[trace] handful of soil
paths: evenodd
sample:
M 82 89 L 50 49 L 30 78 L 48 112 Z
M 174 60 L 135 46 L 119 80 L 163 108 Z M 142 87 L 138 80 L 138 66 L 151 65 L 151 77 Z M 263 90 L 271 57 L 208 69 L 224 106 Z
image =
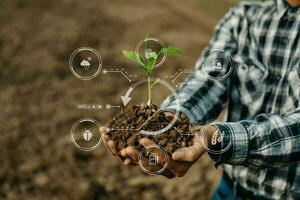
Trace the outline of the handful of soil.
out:
M 173 119 L 173 116 L 167 116 L 163 111 L 159 110 L 157 106 L 153 104 L 149 105 L 142 104 L 129 107 L 124 110 L 107 123 L 107 126 L 110 130 L 108 134 L 112 139 L 115 143 L 118 151 L 129 146 L 135 146 L 139 151 L 143 148 L 138 141 L 142 138 L 148 138 L 165 149 L 170 155 L 179 148 L 190 146 L 192 145 L 192 135 L 189 135 L 189 124 L 187 118 L 182 115 L 178 117 L 178 118 L 172 128 L 163 133 L 156 135 L 149 135 L 141 134 L 139 130 L 152 131 L 156 131 L 168 126 Z

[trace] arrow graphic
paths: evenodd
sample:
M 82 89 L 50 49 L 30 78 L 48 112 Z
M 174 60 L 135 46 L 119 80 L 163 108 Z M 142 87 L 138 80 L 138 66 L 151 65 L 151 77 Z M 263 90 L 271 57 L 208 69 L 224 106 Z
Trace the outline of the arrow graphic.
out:
M 132 98 L 130 97 L 129 96 L 131 92 L 132 92 L 134 88 L 132 87 L 130 87 L 127 91 L 125 95 L 126 96 L 121 96 L 122 101 L 124 106 L 126 106 Z

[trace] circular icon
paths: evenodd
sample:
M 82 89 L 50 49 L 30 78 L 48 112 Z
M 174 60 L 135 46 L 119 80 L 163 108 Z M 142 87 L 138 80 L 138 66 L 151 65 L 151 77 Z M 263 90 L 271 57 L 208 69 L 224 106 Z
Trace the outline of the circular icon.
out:
M 151 175 L 155 175 L 160 174 L 167 168 L 169 160 L 168 154 L 167 154 L 166 150 L 159 146 L 154 145 L 150 145 L 142 149 L 139 154 L 138 159 L 138 163 L 142 170 L 147 173 Z
M 102 68 L 102 60 L 100 55 L 95 49 L 88 47 L 81 47 L 73 52 L 69 60 L 69 67 L 74 76 L 79 79 L 84 80 L 90 80 L 96 77 L 100 72 Z
M 166 59 L 167 55 L 166 47 L 162 41 L 156 38 L 152 37 L 147 37 L 145 38 L 139 42 L 135 49 L 135 52 L 138 56 L 138 63 L 141 65 L 147 65 L 149 60 L 153 59 L 154 61 L 155 59 L 157 64 L 154 65 L 154 67 L 158 67 L 164 63 Z
M 204 147 L 209 153 L 216 154 L 220 154 L 225 152 L 230 148 L 232 144 L 231 140 L 230 139 L 229 143 L 225 146 L 219 144 L 223 141 L 223 139 L 226 135 L 227 134 L 232 134 L 229 132 L 221 131 L 220 133 L 219 130 L 218 130 L 213 133 L 211 137 L 209 137 L 205 134 L 207 134 L 207 129 L 212 126 L 214 126 L 218 123 L 211 123 L 213 124 L 209 124 L 202 129 L 201 130 L 199 133 L 196 134 L 201 137 L 201 141 Z M 210 141 L 204 141 L 204 138 L 211 138 Z
M 232 57 L 229 52 L 226 51 L 221 49 L 210 49 L 206 51 L 205 52 L 202 57 L 201 64 L 202 69 L 207 76 L 212 79 L 222 80 L 227 78 L 231 74 L 233 70 L 234 64 Z
M 83 118 L 75 123 L 72 127 L 71 132 L 71 139 L 74 145 L 79 149 L 85 151 L 90 151 L 96 148 L 100 145 L 101 141 L 101 137 L 100 130 L 101 125 L 95 120 L 90 118 Z

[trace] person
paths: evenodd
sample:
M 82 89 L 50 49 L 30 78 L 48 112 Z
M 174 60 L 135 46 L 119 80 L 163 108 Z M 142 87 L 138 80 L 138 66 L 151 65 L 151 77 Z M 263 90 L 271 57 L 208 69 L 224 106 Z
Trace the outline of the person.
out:
M 300 199 L 300 96 L 300 0 L 270 0 L 257 3 L 251 2 L 242 2 L 230 9 L 230 10 L 215 28 L 214 35 L 209 44 L 208 49 L 221 49 L 231 54 L 235 66 L 230 76 L 223 79 L 214 79 L 203 75 L 202 62 L 197 62 L 195 72 L 187 78 L 186 83 L 196 81 L 198 84 L 185 84 L 176 92 L 180 99 L 180 103 L 172 94 L 162 103 L 161 108 L 169 114 L 178 110 L 187 116 L 190 123 L 197 123 L 203 128 L 202 124 L 206 124 L 204 132 L 201 137 L 195 137 L 193 146 L 179 149 L 173 153 L 166 170 L 161 174 L 169 178 L 184 176 L 190 168 L 204 153 L 208 152 L 211 158 L 216 162 L 216 166 L 222 165 L 224 169 L 224 174 L 219 185 L 213 195 L 211 199 Z M 132 146 L 117 152 L 113 142 L 107 135 L 102 127 L 103 139 L 104 143 L 108 145 L 113 153 L 120 156 L 126 165 L 135 164 L 139 152 Z M 211 123 L 225 107 L 228 102 L 228 111 L 227 122 L 217 123 Z M 212 137 L 219 139 L 215 151 L 207 151 L 212 148 Z M 144 138 L 140 142 L 143 146 L 154 145 L 151 140 Z M 228 147 L 226 151 L 222 151 L 224 147 Z

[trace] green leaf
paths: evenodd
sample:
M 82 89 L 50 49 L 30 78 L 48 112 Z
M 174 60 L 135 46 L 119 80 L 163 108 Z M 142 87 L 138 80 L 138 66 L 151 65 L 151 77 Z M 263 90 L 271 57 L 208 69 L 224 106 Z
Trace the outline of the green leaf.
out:
M 140 65 L 138 65 L 141 70 L 145 72 L 144 73 L 148 76 L 151 76 L 151 74 L 149 74 L 147 67 L 144 65 L 138 64 Z
M 167 53 L 167 55 L 178 56 L 182 56 L 183 54 L 179 49 L 172 47 L 168 47 L 164 48 L 161 48 L 159 52 L 159 54 L 163 53 Z
M 141 56 L 140 56 L 134 51 L 123 50 L 122 52 L 125 57 L 130 59 L 131 60 L 136 61 L 139 65 L 139 67 L 147 70 L 147 68 L 145 64 L 143 64 L 144 60 Z
M 132 51 L 124 50 L 122 52 L 124 56 L 134 61 L 137 61 L 138 63 L 138 58 L 135 52 L 136 51 Z
M 154 68 L 155 63 L 156 65 L 156 59 L 152 57 L 151 57 L 148 59 L 147 70 L 148 73 L 151 77 L 152 73 L 152 72 Z
M 151 56 L 148 60 L 147 68 L 153 69 L 154 64 L 155 66 L 156 60 L 156 59 L 152 57 Z

